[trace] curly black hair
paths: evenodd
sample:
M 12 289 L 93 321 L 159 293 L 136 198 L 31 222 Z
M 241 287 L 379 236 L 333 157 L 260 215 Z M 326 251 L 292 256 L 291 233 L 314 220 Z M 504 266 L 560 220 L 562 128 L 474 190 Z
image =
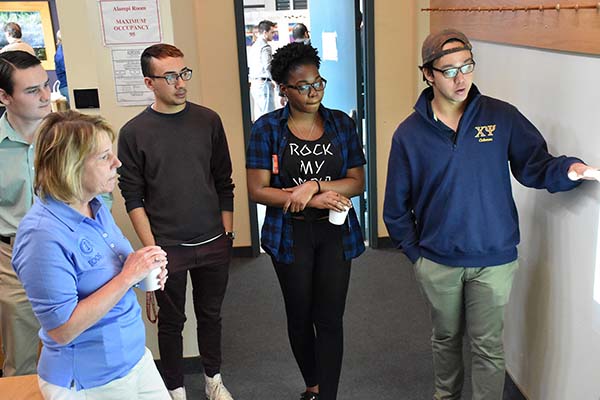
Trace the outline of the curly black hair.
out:
M 311 46 L 300 42 L 295 42 L 287 45 L 277 50 L 277 51 L 273 56 L 270 67 L 272 78 L 278 83 L 287 83 L 290 71 L 302 65 L 315 65 L 319 69 L 321 60 L 318 54 L 318 50 Z

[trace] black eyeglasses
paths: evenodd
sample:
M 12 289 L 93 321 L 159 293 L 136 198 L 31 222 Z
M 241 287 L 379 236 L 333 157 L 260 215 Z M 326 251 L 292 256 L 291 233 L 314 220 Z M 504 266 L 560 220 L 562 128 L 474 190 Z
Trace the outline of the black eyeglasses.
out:
M 445 78 L 451 79 L 457 77 L 459 70 L 463 75 L 468 74 L 473 72 L 475 65 L 475 60 L 459 67 L 455 67 L 442 70 L 432 66 L 431 69 L 440 72 L 444 75 Z
M 296 85 L 298 86 L 292 85 L 287 85 L 289 84 L 284 85 L 285 87 L 290 88 L 296 89 L 299 93 L 300 95 L 304 95 L 309 93 L 311 88 L 315 90 L 316 91 L 322 91 L 325 89 L 327 81 L 323 78 L 321 78 L 321 79 L 310 84 Z
M 175 85 L 178 79 L 179 78 L 180 78 L 184 81 L 189 81 L 192 77 L 192 70 L 188 68 L 185 68 L 185 69 L 178 73 L 170 73 L 166 74 L 163 76 L 158 76 L 148 75 L 149 78 L 160 78 L 165 79 L 166 83 L 169 85 Z

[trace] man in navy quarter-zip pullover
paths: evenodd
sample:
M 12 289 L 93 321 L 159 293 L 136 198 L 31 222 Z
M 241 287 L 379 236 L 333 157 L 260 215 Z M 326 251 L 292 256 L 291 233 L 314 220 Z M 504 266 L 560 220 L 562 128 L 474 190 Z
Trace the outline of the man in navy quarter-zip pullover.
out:
M 482 95 L 472 82 L 475 63 L 468 38 L 459 31 L 450 29 L 428 35 L 422 47 L 423 64 L 420 68 L 429 87 L 422 92 L 411 115 L 398 127 L 393 137 L 389 160 L 383 219 L 394 244 L 414 263 L 416 277 L 430 305 L 433 329 L 432 342 L 435 377 L 435 400 L 460 399 L 463 383 L 462 337 L 466 326 L 471 342 L 473 400 L 501 400 L 503 391 L 505 368 L 502 338 L 504 307 L 508 300 L 517 263 L 517 245 L 519 241 L 518 217 L 511 189 L 509 166 L 515 178 L 525 186 L 546 189 L 550 192 L 571 190 L 580 183 L 568 178 L 569 172 L 581 178 L 588 167 L 579 159 L 565 156 L 555 157 L 548 153 L 546 142 L 537 130 L 513 105 Z

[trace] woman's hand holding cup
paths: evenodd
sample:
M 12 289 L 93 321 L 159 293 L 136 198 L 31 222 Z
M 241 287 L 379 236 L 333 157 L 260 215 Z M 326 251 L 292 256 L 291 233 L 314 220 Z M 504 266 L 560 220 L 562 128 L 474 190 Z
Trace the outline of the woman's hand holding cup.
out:
M 128 277 L 129 282 L 133 285 L 139 282 L 141 290 L 152 291 L 159 289 L 164 290 L 164 286 L 167 279 L 168 272 L 166 268 L 167 262 L 166 253 L 158 246 L 147 246 L 130 254 L 124 264 L 122 273 Z

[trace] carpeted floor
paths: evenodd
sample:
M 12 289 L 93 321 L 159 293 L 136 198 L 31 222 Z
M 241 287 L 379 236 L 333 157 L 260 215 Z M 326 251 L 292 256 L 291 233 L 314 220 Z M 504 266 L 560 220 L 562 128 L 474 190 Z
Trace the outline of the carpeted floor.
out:
M 345 354 L 338 400 L 427 400 L 432 398 L 433 377 L 430 342 L 430 322 L 427 307 L 415 282 L 411 266 L 406 258 L 395 250 L 369 250 L 354 262 L 345 317 Z M 303 382 L 288 344 L 283 303 L 275 274 L 268 256 L 263 255 L 254 259 L 235 259 L 232 265 L 228 290 L 223 309 L 223 357 L 222 374 L 226 385 L 237 400 L 265 399 L 270 400 L 297 400 L 303 388 Z M 203 399 L 204 381 L 200 371 L 185 376 L 189 399 Z M 517 400 L 524 399 L 508 381 L 504 399 Z M 471 399 L 469 384 L 464 387 L 463 399 Z M 199 361 L 191 360 L 197 369 Z

